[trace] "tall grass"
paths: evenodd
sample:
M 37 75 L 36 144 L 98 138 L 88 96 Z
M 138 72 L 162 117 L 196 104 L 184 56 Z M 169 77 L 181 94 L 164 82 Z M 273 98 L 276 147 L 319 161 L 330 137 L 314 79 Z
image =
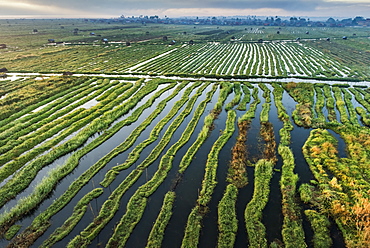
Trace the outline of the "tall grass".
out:
M 72 247 L 78 245 L 88 245 L 92 240 L 112 217 L 118 209 L 121 198 L 130 186 L 135 182 L 145 169 L 157 159 L 164 148 L 169 142 L 173 134 L 183 121 L 186 116 L 190 114 L 192 106 L 194 105 L 197 98 L 208 84 L 204 84 L 198 91 L 197 94 L 193 96 L 184 110 L 171 124 L 156 147 L 152 151 L 146 159 L 134 170 L 129 174 L 126 178 L 112 193 L 109 200 L 104 203 L 98 215 L 92 223 L 79 235 L 74 238 L 68 245 Z M 124 245 L 133 229 L 140 220 L 146 206 L 147 199 L 160 185 L 166 177 L 168 172 L 171 168 L 171 162 L 175 153 L 190 136 L 191 133 L 185 133 L 180 140 L 173 145 L 162 158 L 157 172 L 154 175 L 147 183 L 141 186 L 130 199 L 127 207 L 127 211 L 120 221 L 108 243 L 108 247 L 124 246 Z
M 266 205 L 267 204 L 270 190 L 269 184 L 272 177 L 273 170 L 274 164 L 271 162 L 263 159 L 258 161 L 255 165 L 255 171 L 254 190 L 252 198 L 250 202 L 248 203 L 244 213 L 246 229 L 247 231 L 249 246 L 252 247 L 268 247 L 266 237 L 266 229 L 262 222 L 262 212 Z
M 168 97 L 160 103 L 156 110 L 141 124 L 132 133 L 123 143 L 114 149 L 108 154 L 102 158 L 87 170 L 71 184 L 69 188 L 42 213 L 38 216 L 35 219 L 29 227 L 25 230 L 25 234 L 18 237 L 19 243 L 26 242 L 21 238 L 28 235 L 26 233 L 36 233 L 40 235 L 45 232 L 49 224 L 48 220 L 68 203 L 91 178 L 113 158 L 121 152 L 130 147 L 141 133 L 163 109 L 165 105 L 170 99 L 174 98 L 179 91 L 186 85 L 183 83 Z M 134 112 L 131 116 L 117 124 L 115 131 L 118 131 L 122 126 L 131 124 L 138 119 L 143 110 L 147 108 L 153 104 L 154 100 L 164 93 L 166 91 L 174 86 L 174 84 L 172 84 L 167 87 L 159 91 L 150 99 L 146 103 L 136 110 Z M 27 241 L 33 243 L 33 239 L 28 238 Z M 38 236 L 34 235 L 33 237 L 35 240 Z
M 188 218 L 184 236 L 181 247 L 193 247 L 198 245 L 200 232 L 201 224 L 203 217 L 207 210 L 207 206 L 213 194 L 213 190 L 217 183 L 216 179 L 216 175 L 218 164 L 218 156 L 221 150 L 226 143 L 232 135 L 235 129 L 234 125 L 236 117 L 236 114 L 234 110 L 229 110 L 226 122 L 226 127 L 222 134 L 216 141 L 213 145 L 207 159 L 204 177 L 202 181 L 202 187 L 198 197 L 197 204 L 192 210 Z

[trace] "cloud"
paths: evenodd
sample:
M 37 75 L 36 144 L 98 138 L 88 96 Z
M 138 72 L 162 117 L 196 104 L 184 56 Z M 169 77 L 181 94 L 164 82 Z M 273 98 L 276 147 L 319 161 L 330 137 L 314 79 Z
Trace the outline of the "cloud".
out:
M 288 15 L 297 15 L 301 13 L 312 16 L 321 16 L 336 11 L 337 16 L 347 16 L 355 12 L 364 13 L 370 13 L 370 7 L 367 0 L 267 0 L 261 0 L 257 1 L 253 0 L 201 0 L 175 1 L 171 0 L 111 0 L 43 0 L 0 0 L 0 15 L 8 14 L 47 15 L 72 15 L 91 16 L 95 15 L 100 16 L 105 15 L 118 16 L 122 14 L 135 14 L 151 15 L 155 10 L 159 14 L 166 13 L 172 16 L 179 16 L 181 12 L 187 15 L 198 15 L 202 12 L 209 14 L 212 10 L 216 16 L 220 13 L 235 13 L 235 15 L 245 12 L 256 12 L 245 15 L 259 15 L 256 13 L 267 15 L 279 15 L 279 13 L 284 13 Z

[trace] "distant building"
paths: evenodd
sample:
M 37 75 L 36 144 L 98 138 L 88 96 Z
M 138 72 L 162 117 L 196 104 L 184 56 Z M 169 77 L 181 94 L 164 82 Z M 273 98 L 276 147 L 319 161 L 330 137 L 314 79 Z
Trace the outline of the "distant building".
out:
M 7 47 L 6 44 L 0 44 L 0 49 L 5 49 Z
M 55 39 L 48 39 L 48 42 L 51 43 L 55 43 Z

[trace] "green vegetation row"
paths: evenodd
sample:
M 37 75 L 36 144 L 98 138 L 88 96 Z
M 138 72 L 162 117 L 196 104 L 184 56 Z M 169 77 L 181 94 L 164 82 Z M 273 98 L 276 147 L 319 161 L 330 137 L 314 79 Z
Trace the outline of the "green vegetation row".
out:
M 126 139 L 126 140 L 119 145 L 93 165 L 74 181 L 64 193 L 47 208 L 44 212 L 37 216 L 30 226 L 24 231 L 25 234 L 20 234 L 18 240 L 13 243 L 24 243 L 24 237 L 28 237 L 27 241 L 31 243 L 34 241 L 29 238 L 29 233 L 36 233 L 40 235 L 50 226 L 49 219 L 69 203 L 74 196 L 78 193 L 81 188 L 89 182 L 95 174 L 96 174 L 110 161 L 117 155 L 131 147 L 135 141 L 145 129 L 163 110 L 166 105 L 166 103 L 172 99 L 185 87 L 186 83 L 182 83 L 176 88 L 172 94 L 158 104 L 157 107 L 148 118 L 139 125 Z M 144 110 L 153 104 L 154 100 L 160 96 L 164 92 L 168 89 L 174 86 L 174 84 L 170 84 L 169 86 L 158 92 L 143 105 L 139 108 L 129 117 L 124 121 L 127 125 L 136 121 Z M 38 237 L 32 236 L 35 240 Z
M 238 228 L 238 221 L 236 215 L 236 203 L 238 195 L 238 188 L 233 184 L 228 184 L 224 194 L 218 205 L 218 228 L 219 232 L 218 241 L 217 247 L 223 248 L 230 247 L 234 247 L 234 245 Z
M 105 187 L 108 187 L 111 183 L 116 177 L 119 173 L 121 171 L 128 168 L 136 162 L 139 158 L 142 151 L 148 146 L 158 139 L 161 131 L 164 127 L 176 114 L 189 98 L 189 95 L 195 87 L 200 87 L 200 82 L 194 84 L 186 90 L 181 99 L 175 103 L 173 107 L 170 111 L 164 118 L 160 120 L 150 133 L 149 137 L 134 148 L 130 153 L 128 157 L 124 163 L 118 165 L 111 168 L 106 174 L 104 180 L 100 184 Z
M 182 247 L 190 247 L 198 244 L 200 232 L 201 221 L 206 210 L 207 205 L 211 199 L 214 189 L 217 183 L 216 178 L 216 173 L 218 165 L 218 157 L 220 152 L 223 147 L 233 134 L 235 128 L 234 126 L 235 124 L 236 114 L 234 110 L 229 110 L 226 122 L 226 127 L 220 136 L 213 145 L 207 159 L 205 170 L 205 174 L 202 183 L 202 187 L 200 191 L 196 206 L 192 210 L 188 218 L 188 221 L 186 226 L 185 233 L 182 243 Z
M 287 247 L 306 247 L 304 231 L 302 224 L 302 219 L 300 215 L 301 210 L 299 204 L 296 199 L 297 197 L 297 183 L 299 179 L 298 175 L 294 171 L 296 165 L 293 152 L 289 147 L 291 143 L 291 137 L 290 133 L 293 129 L 290 119 L 282 102 L 282 95 L 284 91 L 279 85 L 275 84 L 273 93 L 275 101 L 275 106 L 277 107 L 279 120 L 283 121 L 283 128 L 280 129 L 280 143 L 278 147 L 278 152 L 281 157 L 283 163 L 281 171 L 280 188 L 282 196 L 282 209 L 283 219 L 282 234 L 284 245 Z
M 18 127 L 23 131 L 18 131 L 16 137 L 9 137 L 11 141 L 11 145 L 3 146 L 1 150 L 5 153 L 0 156 L 0 164 L 4 164 L 14 158 L 16 158 L 23 153 L 39 144 L 58 133 L 67 127 L 73 127 L 62 133 L 55 139 L 42 147 L 38 147 L 38 149 L 33 149 L 29 155 L 18 159 L 20 161 L 28 161 L 35 157 L 49 148 L 56 145 L 62 140 L 73 132 L 79 129 L 85 125 L 85 123 L 89 122 L 101 114 L 98 110 L 103 107 L 109 101 L 102 101 L 102 104 L 87 110 L 75 109 L 79 106 L 93 99 L 103 93 L 106 89 L 110 87 L 109 80 L 106 81 L 105 86 L 95 92 L 89 92 L 85 93 L 86 97 L 79 95 L 80 98 L 84 97 L 82 100 L 75 104 L 70 105 L 62 111 L 59 112 L 46 118 L 42 121 L 35 120 L 35 124 L 27 128 Z M 122 93 L 132 86 L 129 85 L 122 85 L 121 89 L 117 89 L 116 94 Z M 33 132 L 33 133 L 19 139 L 19 135 L 27 134 Z M 18 168 L 24 164 L 17 165 Z M 90 93 L 94 93 L 88 96 L 86 96 Z
M 16 216 L 21 216 L 28 209 L 35 207 L 41 199 L 44 199 L 53 189 L 59 180 L 61 180 L 78 166 L 79 159 L 87 153 L 105 141 L 122 128 L 125 123 L 124 122 L 120 122 L 90 143 L 81 149 L 74 153 L 68 159 L 65 164 L 57 168 L 36 187 L 31 195 L 23 199 L 8 213 L 4 213 L 1 217 L 1 226 L 10 221 L 11 222 L 15 220 Z M 149 93 L 155 90 L 160 82 L 153 81 L 148 83 L 145 87 L 130 99 L 129 103 L 115 108 L 114 113 L 111 113 L 111 118 L 105 118 L 104 121 L 97 119 L 90 124 L 91 128 L 87 128 L 81 133 L 64 144 L 69 144 L 75 141 L 84 141 L 92 134 L 99 131 L 103 128 L 107 128 L 116 118 L 127 112 L 136 105 L 139 100 Z M 31 166 L 34 163 L 31 163 L 20 172 L 19 175 L 15 176 L 6 184 L 0 189 L 3 193 L 2 198 L 5 203 L 7 197 L 14 196 L 21 190 L 26 187 L 37 173 L 38 169 L 35 165 Z M 23 183 L 16 184 L 17 179 Z M 23 176 L 22 173 L 26 173 L 27 177 Z M 110 114 L 108 110 L 104 115 Z M 8 187 L 13 184 L 13 187 Z M 33 197 L 34 194 L 38 197 Z M 81 143 L 74 143 L 78 145 Z M 141 84 L 139 81 L 137 84 Z
M 151 230 L 146 246 L 148 248 L 154 248 L 161 247 L 164 234 L 165 230 L 170 219 L 172 215 L 172 211 L 173 205 L 175 198 L 175 193 L 171 191 L 170 191 L 168 192 L 167 192 L 164 198 L 163 204 L 159 214 Z
M 338 126 L 336 129 L 341 135 L 347 143 L 348 154 L 348 158 L 338 158 L 337 141 L 327 130 L 317 129 L 312 131 L 310 136 L 303 148 L 303 153 L 317 182 L 313 185 L 305 184 L 301 186 L 300 190 L 301 198 L 304 202 L 309 203 L 313 208 L 318 209 L 321 216 L 327 215 L 333 218 L 343 235 L 347 247 L 367 247 L 370 243 L 369 235 L 370 231 L 370 227 L 367 219 L 362 216 L 368 215 L 370 202 L 368 194 L 370 187 L 367 170 L 363 170 L 364 166 L 368 166 L 369 162 L 366 161 L 368 152 L 368 146 L 364 139 L 369 138 L 369 133 L 368 129 L 361 128 L 354 126 Z M 331 241 L 321 239 L 316 237 L 317 244 L 326 244 Z M 327 229 L 322 229 L 318 235 L 323 236 L 328 236 Z M 313 228 L 317 228 L 313 219 L 312 224 Z
M 260 159 L 255 165 L 254 176 L 254 190 L 252 198 L 250 202 L 248 203 L 244 213 L 246 229 L 247 230 L 249 246 L 252 247 L 268 247 L 266 237 L 266 229 L 262 222 L 262 211 L 265 207 L 268 201 L 269 194 L 270 188 L 269 184 L 272 177 L 274 163 L 264 159 Z
M 191 111 L 191 106 L 193 106 L 198 96 L 197 93 L 189 102 L 185 109 L 170 125 L 157 145 L 139 166 L 138 165 L 110 195 L 109 199 L 105 201 L 98 215 L 90 225 L 70 242 L 68 246 L 73 247 L 82 245 L 84 246 L 90 243 L 100 231 L 111 219 L 118 210 L 121 199 L 123 195 L 142 174 L 145 169 L 155 161 L 163 150 L 168 144 L 172 135 L 177 129 L 185 118 Z M 147 198 L 140 198 L 141 194 L 138 193 L 140 188 L 129 201 L 126 215 L 132 220 L 127 223 L 131 226 L 126 231 L 128 232 L 123 237 L 127 239 L 133 228 L 140 219 L 146 204 Z M 190 89 L 187 95 L 186 93 L 178 102 L 170 112 L 177 112 L 180 108 L 188 100 L 188 95 L 191 91 Z M 152 192 L 148 191 L 147 193 L 153 193 L 159 185 L 156 184 L 158 178 L 153 177 L 153 181 L 148 181 L 153 185 L 149 185 L 149 188 L 151 188 Z M 197 90 L 199 95 L 204 89 L 206 85 Z M 164 119 L 166 124 L 168 122 L 165 118 L 172 113 L 169 113 Z M 196 84 L 192 87 L 199 86 L 199 85 Z M 124 239 L 120 241 L 125 243 Z
M 22 110 L 30 106 L 35 104 L 63 91 L 80 83 L 80 80 L 76 80 L 70 79 L 66 80 L 61 77 L 57 78 L 51 78 L 47 80 L 43 81 L 37 81 L 19 89 L 11 94 L 5 98 L 6 100 L 0 108 L 1 115 L 0 120 L 1 121 Z
M 192 123 L 190 122 L 185 129 L 179 140 L 173 144 L 161 158 L 157 171 L 150 180 L 138 188 L 127 204 L 127 210 L 125 214 L 121 219 L 107 245 L 109 247 L 124 247 L 131 233 L 136 225 L 140 220 L 144 212 L 148 199 L 163 182 L 166 178 L 172 166 L 173 160 L 177 152 L 189 139 L 194 130 L 196 123 Z M 208 85 L 209 84 L 203 84 L 196 94 L 190 100 L 184 111 L 172 122 L 169 128 L 170 130 L 173 125 L 179 126 L 190 113 L 197 99 Z M 199 115 L 193 118 L 199 120 Z M 208 95 L 208 102 L 212 95 Z M 164 140 L 166 138 L 166 134 L 163 137 Z M 204 107 L 202 112 L 204 111 Z
M 67 89 L 57 94 L 53 95 L 46 99 L 24 108 L 21 110 L 13 114 L 7 118 L 0 121 L 0 132 L 6 131 L 15 124 L 21 123 L 25 123 L 34 118 L 38 116 L 37 114 L 32 112 L 34 110 L 38 108 L 47 104 L 49 104 L 43 108 L 43 110 L 47 109 L 52 108 L 72 96 L 80 93 L 85 89 L 87 89 L 91 84 L 97 80 L 96 78 L 86 79 L 88 78 L 81 78 L 73 80 L 77 81 L 77 85 L 73 86 L 72 85 Z M 56 100 L 61 98 L 63 100 Z M 19 92 L 15 92 L 16 95 Z
M 87 139 L 95 133 L 108 128 L 111 123 L 117 118 L 126 113 L 135 106 L 137 102 L 145 96 L 141 93 L 145 91 L 143 91 L 136 94 L 130 102 L 132 104 L 122 105 L 114 109 L 113 109 L 116 105 L 127 99 L 142 86 L 139 80 L 135 86 L 131 88 L 118 98 L 116 94 L 111 95 L 106 101 L 107 102 L 99 104 L 95 107 L 100 111 L 95 111 L 95 108 L 92 108 L 87 111 L 92 113 L 87 117 L 79 120 L 72 126 L 57 137 L 47 142 L 14 160 L 0 168 L 0 179 L 3 180 L 9 176 L 39 154 L 48 150 L 60 142 L 71 133 L 83 128 L 77 135 L 66 142 L 54 148 L 47 154 L 39 157 L 29 163 L 13 176 L 0 190 L 0 191 L 5 190 L 9 195 L 3 194 L 0 198 L 0 205 L 4 205 L 4 202 L 14 197 L 14 193 L 24 189 L 36 175 L 39 170 L 44 166 L 52 162 L 61 156 L 66 154 L 82 145 Z M 154 83 L 150 91 L 154 91 L 156 87 Z M 27 180 L 23 179 L 24 175 L 27 175 Z M 18 179 L 22 181 L 22 183 L 17 183 Z M 56 127 L 55 128 L 61 129 L 64 127 Z M 9 188 L 13 189 L 11 191 L 7 190 Z M 48 132 L 53 132 L 53 130 L 49 130 Z M 79 114 L 83 115 L 84 111 Z

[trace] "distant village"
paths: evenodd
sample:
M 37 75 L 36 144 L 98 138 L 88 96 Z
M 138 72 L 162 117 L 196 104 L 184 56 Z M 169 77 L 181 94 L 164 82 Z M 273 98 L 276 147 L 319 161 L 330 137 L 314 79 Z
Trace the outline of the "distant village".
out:
M 167 17 L 161 18 L 157 15 L 153 16 L 122 16 L 121 17 L 112 19 L 86 19 L 84 20 L 93 22 L 122 23 L 141 23 L 144 25 L 147 23 L 176 24 L 189 25 L 226 25 L 230 26 L 243 25 L 251 25 L 274 26 L 283 26 L 306 27 L 312 26 L 313 27 L 334 27 L 357 26 L 370 26 L 370 18 L 358 16 L 354 18 L 348 18 L 340 20 L 339 19 L 329 18 L 324 21 L 318 21 L 310 20 L 310 18 L 292 17 L 277 17 L 279 16 L 262 18 L 256 16 L 238 17 L 197 17 L 171 18 Z

